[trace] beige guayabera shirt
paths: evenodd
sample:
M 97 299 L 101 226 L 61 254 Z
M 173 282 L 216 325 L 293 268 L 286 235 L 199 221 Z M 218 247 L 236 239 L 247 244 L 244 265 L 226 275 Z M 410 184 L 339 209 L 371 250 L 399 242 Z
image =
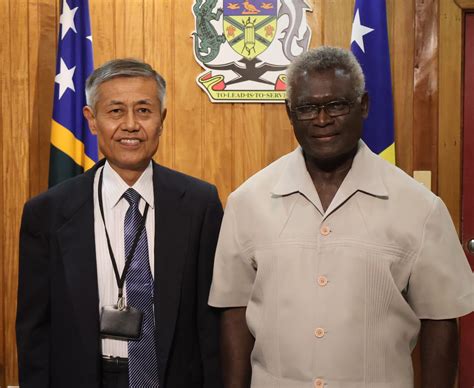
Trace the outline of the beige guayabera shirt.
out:
M 387 163 L 371 152 L 362 141 L 352 167 L 325 213 L 305 165 L 301 147 L 281 158 L 248 180 L 229 197 L 217 248 L 212 286 L 209 301 L 210 305 L 218 307 L 247 306 L 247 323 L 256 340 L 252 355 L 252 388 L 346 388 L 351 387 L 404 388 L 413 386 L 413 375 L 410 354 L 416 342 L 421 319 L 440 319 L 457 317 L 471 312 L 474 304 L 473 277 L 447 209 L 440 199 L 399 169 Z

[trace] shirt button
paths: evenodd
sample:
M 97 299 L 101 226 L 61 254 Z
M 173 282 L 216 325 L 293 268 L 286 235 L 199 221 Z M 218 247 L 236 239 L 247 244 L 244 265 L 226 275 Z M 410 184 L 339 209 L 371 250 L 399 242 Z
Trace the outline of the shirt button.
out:
M 322 388 L 324 385 L 324 380 L 319 378 L 318 378 L 316 379 L 315 379 L 314 383 L 314 387 L 317 388 Z
M 331 231 L 331 229 L 329 228 L 330 227 L 325 225 L 321 227 L 320 231 L 321 235 L 325 236 L 329 235 L 329 234 Z
M 315 329 L 314 333 L 317 338 L 322 338 L 325 334 L 325 330 L 322 328 L 319 328 Z
M 318 277 L 317 280 L 318 285 L 322 287 L 326 286 L 328 282 L 328 280 L 326 276 L 322 276 L 322 275 Z

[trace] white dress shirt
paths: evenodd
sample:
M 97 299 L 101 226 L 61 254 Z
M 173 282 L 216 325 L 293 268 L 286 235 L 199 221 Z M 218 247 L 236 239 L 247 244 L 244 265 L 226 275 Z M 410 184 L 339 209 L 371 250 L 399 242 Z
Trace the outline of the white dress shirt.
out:
M 130 203 L 122 196 L 130 187 L 106 161 L 103 168 L 97 170 L 94 182 L 94 227 L 99 296 L 99 310 L 105 305 L 117 304 L 118 288 L 111 259 L 108 250 L 104 225 L 100 211 L 98 199 L 98 185 L 100 174 L 103 169 L 103 182 L 102 193 L 105 221 L 110 240 L 113 253 L 115 257 L 120 275 L 122 275 L 125 261 L 124 246 L 124 219 Z M 150 265 L 152 276 L 154 276 L 154 247 L 155 225 L 153 179 L 153 171 L 151 162 L 132 188 L 141 195 L 139 206 L 142 215 L 145 207 L 145 200 L 150 207 L 147 215 L 146 226 Z M 111 356 L 128 357 L 127 341 L 123 340 L 102 339 L 102 354 Z M 126 297 L 126 281 L 123 295 Z

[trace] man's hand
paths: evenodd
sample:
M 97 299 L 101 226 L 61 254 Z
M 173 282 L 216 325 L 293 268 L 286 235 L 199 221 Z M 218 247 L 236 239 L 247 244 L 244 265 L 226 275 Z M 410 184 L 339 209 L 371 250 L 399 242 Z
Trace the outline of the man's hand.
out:
M 422 388 L 450 388 L 454 386 L 458 360 L 458 335 L 456 319 L 440 320 L 426 320 L 421 320 L 421 331 L 420 335 L 421 341 L 421 364 Z
M 221 317 L 221 354 L 223 378 L 225 388 L 249 388 L 251 380 L 251 370 L 250 357 L 254 343 L 254 339 L 247 326 L 245 317 L 246 307 L 239 307 L 237 308 L 229 308 L 223 311 Z

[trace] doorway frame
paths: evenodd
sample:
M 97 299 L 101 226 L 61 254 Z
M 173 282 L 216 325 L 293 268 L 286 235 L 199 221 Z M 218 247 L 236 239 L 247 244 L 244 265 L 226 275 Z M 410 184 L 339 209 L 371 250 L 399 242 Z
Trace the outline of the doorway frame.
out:
M 451 213 L 455 225 L 460 236 L 462 235 L 462 190 L 463 168 L 463 124 L 464 50 L 465 45 L 464 32 L 465 13 L 470 10 L 474 10 L 474 0 L 440 0 L 439 71 L 439 141 L 438 145 L 439 159 L 439 180 L 438 193 L 442 197 Z M 468 349 L 461 348 L 460 357 L 460 368 L 467 360 L 468 364 L 472 362 L 468 353 Z M 462 330 L 469 326 L 472 319 L 472 314 L 460 321 L 460 330 L 463 337 Z M 462 379 L 459 380 L 459 388 L 466 388 L 462 384 Z M 473 336 L 470 331 L 465 337 L 469 338 Z M 470 375 L 464 376 L 471 380 L 474 376 Z
M 461 229 L 462 165 L 462 126 L 463 82 L 464 12 L 474 9 L 474 0 L 440 0 L 439 29 L 439 104 L 438 117 L 439 121 L 438 134 L 438 195 L 442 198 L 449 210 L 459 235 Z

